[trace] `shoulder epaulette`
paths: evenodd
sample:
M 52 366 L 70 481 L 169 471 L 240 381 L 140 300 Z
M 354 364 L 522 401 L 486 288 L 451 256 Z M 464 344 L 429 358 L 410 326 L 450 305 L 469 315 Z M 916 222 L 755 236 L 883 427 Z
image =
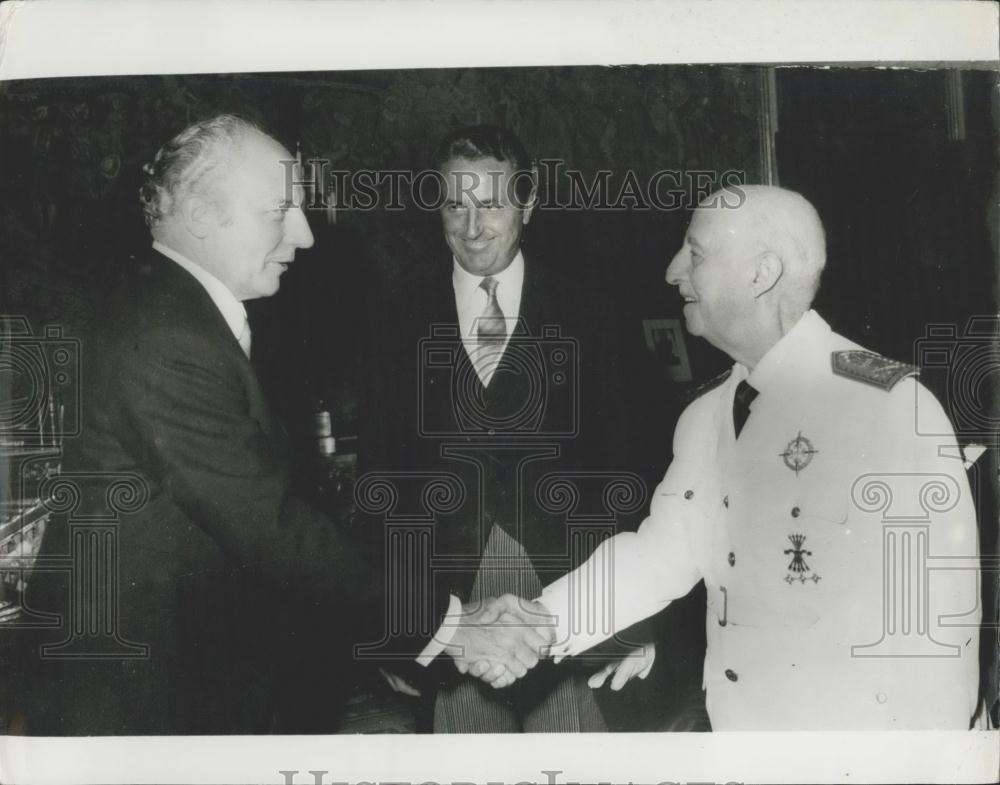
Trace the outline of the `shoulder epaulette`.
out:
M 715 377 L 690 390 L 684 397 L 685 403 L 690 403 L 702 395 L 719 386 L 727 380 L 733 371 L 731 367 Z
M 832 369 L 835 374 L 873 385 L 889 392 L 901 379 L 915 375 L 919 372 L 915 366 L 889 359 L 873 352 L 862 350 L 846 350 L 831 352 Z

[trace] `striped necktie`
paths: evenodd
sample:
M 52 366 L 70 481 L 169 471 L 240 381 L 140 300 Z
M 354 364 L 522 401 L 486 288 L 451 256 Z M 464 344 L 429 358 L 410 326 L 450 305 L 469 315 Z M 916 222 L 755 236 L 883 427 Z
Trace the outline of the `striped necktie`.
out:
M 477 375 L 484 386 L 488 387 L 503 355 L 504 343 L 507 336 L 505 317 L 496 297 L 497 282 L 493 277 L 486 277 L 479 286 L 487 295 L 487 303 L 483 311 L 476 321 L 477 345 L 470 353 Z
M 477 334 L 480 345 L 491 343 L 501 343 L 506 337 L 506 324 L 504 314 L 499 304 L 496 294 L 498 283 L 493 277 L 487 277 L 480 283 L 480 287 L 487 293 L 487 304 L 477 321 Z

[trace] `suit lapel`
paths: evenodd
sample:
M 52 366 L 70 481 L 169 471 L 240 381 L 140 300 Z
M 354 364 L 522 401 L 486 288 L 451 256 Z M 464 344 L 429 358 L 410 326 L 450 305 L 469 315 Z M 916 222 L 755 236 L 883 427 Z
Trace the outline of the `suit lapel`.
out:
M 214 364 L 221 368 L 229 368 L 231 373 L 238 375 L 245 391 L 249 409 L 248 414 L 259 423 L 263 432 L 269 435 L 283 432 L 272 414 L 254 369 L 219 309 L 202 285 L 182 267 L 156 251 L 152 251 L 150 262 L 151 283 L 166 295 L 161 301 L 168 304 L 169 312 L 162 315 L 165 321 L 197 326 L 210 341 L 216 356 Z

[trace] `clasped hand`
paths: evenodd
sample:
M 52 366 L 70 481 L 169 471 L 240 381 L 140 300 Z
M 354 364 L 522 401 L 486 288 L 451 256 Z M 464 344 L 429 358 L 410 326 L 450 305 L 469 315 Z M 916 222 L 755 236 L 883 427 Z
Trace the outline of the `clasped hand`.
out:
M 510 594 L 495 598 L 489 598 L 480 603 L 463 604 L 459 625 L 446 650 L 453 658 L 458 671 L 479 678 L 497 688 L 508 686 L 517 678 L 521 678 L 546 655 L 555 638 L 554 619 L 543 605 Z

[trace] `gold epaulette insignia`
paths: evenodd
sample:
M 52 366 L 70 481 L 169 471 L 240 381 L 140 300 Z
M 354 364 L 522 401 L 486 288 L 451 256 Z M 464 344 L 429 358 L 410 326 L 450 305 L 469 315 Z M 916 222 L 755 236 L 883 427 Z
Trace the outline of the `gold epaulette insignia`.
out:
M 731 367 L 720 374 L 692 389 L 684 396 L 684 400 L 689 404 L 704 394 L 719 386 L 728 379 L 732 372 Z
M 904 378 L 915 375 L 919 372 L 915 366 L 889 359 L 873 352 L 862 350 L 845 350 L 832 352 L 831 359 L 833 372 L 838 375 L 864 382 L 888 391 Z

